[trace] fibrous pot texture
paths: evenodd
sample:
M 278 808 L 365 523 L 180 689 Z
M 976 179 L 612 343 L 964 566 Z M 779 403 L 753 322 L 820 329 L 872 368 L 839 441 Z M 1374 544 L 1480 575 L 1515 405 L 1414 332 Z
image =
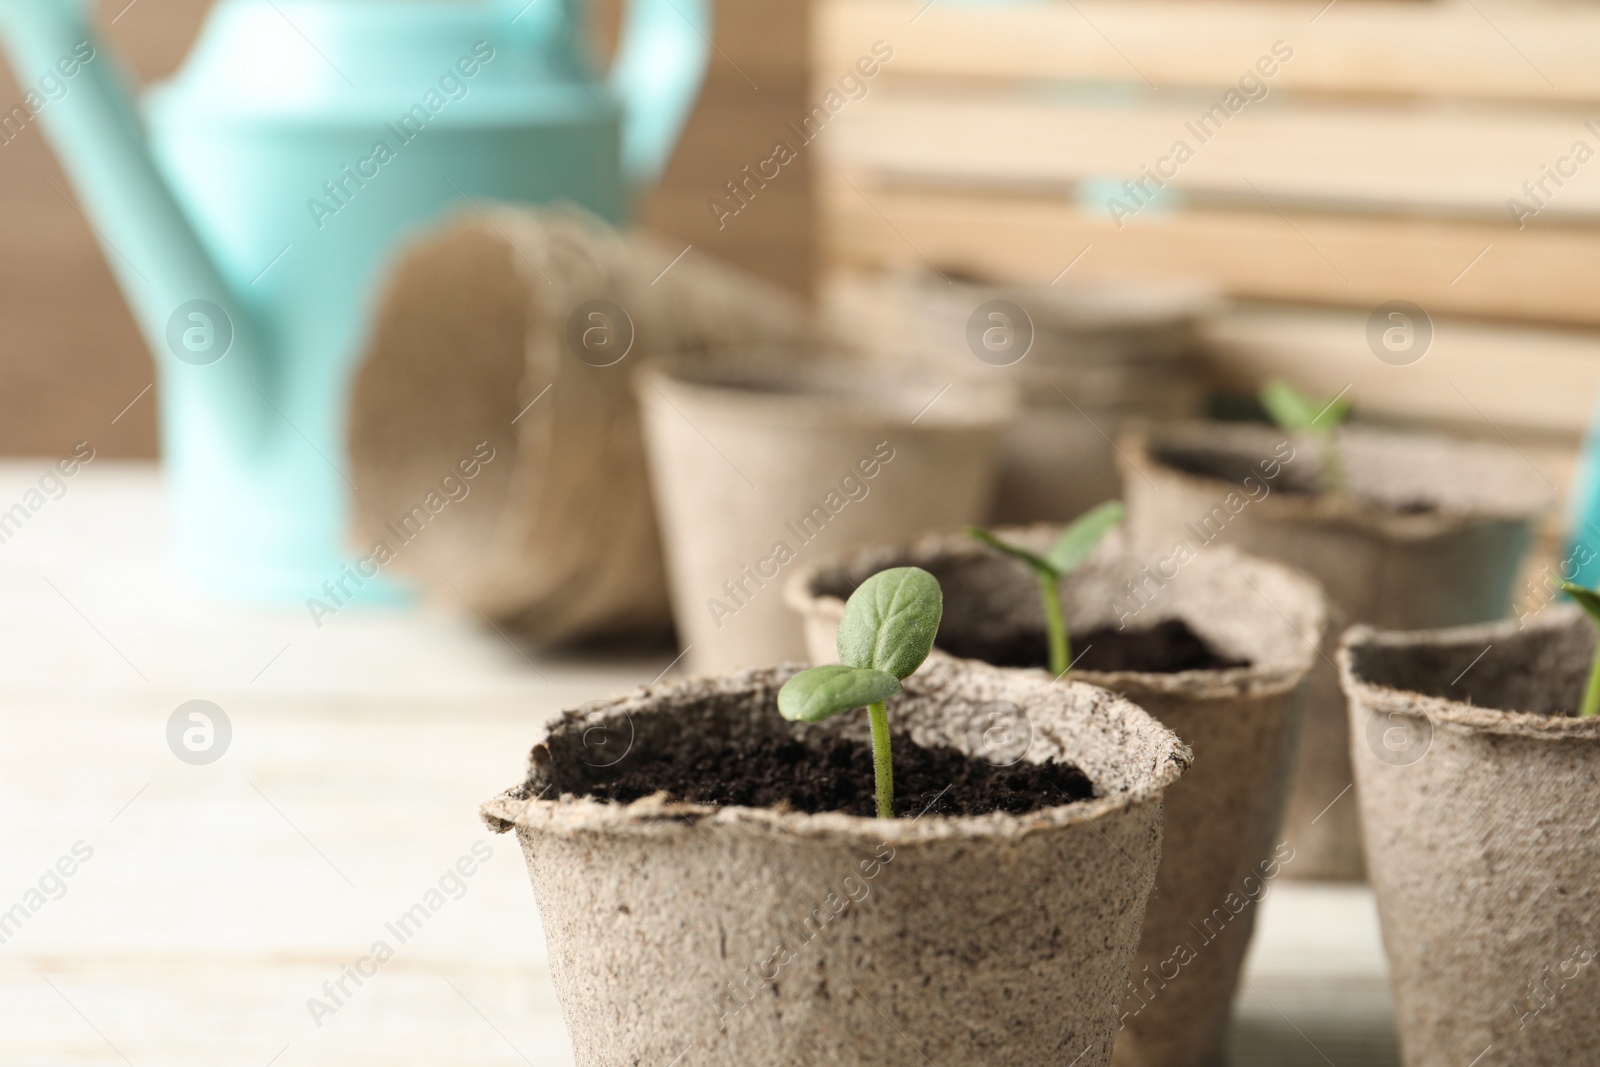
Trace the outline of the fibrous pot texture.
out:
M 639 233 L 624 235 L 576 207 L 474 207 L 418 235 L 400 251 L 374 311 L 370 338 L 352 383 L 348 426 L 353 538 L 363 576 L 375 565 L 406 576 L 440 604 L 548 644 L 662 634 L 670 628 L 666 578 L 648 482 L 639 416 L 630 384 L 634 371 L 656 359 L 731 359 L 757 345 L 810 340 L 816 332 L 803 304 L 767 283 L 698 252 L 688 257 Z
M 1346 636 L 1340 656 L 1369 864 L 1390 965 L 1402 1052 L 1407 1067 L 1549 1067 L 1594 1062 L 1600 1031 L 1600 913 L 1600 719 L 1575 718 L 1594 647 L 1593 626 L 1573 607 L 1554 607 L 1533 619 L 1409 634 L 1356 627 Z
M 880 537 L 907 537 L 925 529 L 981 520 L 988 506 L 1002 429 L 1015 410 L 1015 395 L 1006 384 L 909 379 L 838 360 L 750 360 L 741 366 L 664 364 L 641 377 L 638 387 L 650 463 L 651 482 L 663 533 L 676 627 L 695 672 L 742 669 L 804 658 L 800 627 L 782 600 L 782 581 L 800 561 Z
M 1194 748 L 1195 764 L 1167 794 L 1165 844 L 1129 991 L 1121 1008 L 1115 1063 L 1129 1067 L 1190 1067 L 1221 1062 L 1233 994 L 1254 925 L 1256 905 L 1273 879 L 1296 863 L 1294 848 L 1276 837 L 1307 678 L 1318 657 L 1326 617 L 1321 590 L 1302 573 L 1221 546 L 1168 566 L 1129 555 L 1114 535 L 1085 566 L 1062 582 L 1063 613 L 1076 633 L 1074 652 L 1091 662 L 1095 642 L 1140 633 L 1155 636 L 1179 622 L 1221 660 L 1242 665 L 1175 671 L 1074 669 L 1073 679 L 1117 691 L 1155 716 Z M 806 620 L 812 656 L 831 661 L 835 630 L 848 592 L 878 569 L 915 564 L 936 574 L 945 592 L 945 608 L 936 647 L 947 653 L 1016 664 L 1016 650 L 1043 648 L 1044 616 L 1037 583 L 1027 567 L 958 533 L 929 536 L 909 547 L 870 549 L 824 559 L 795 576 L 786 593 Z M 1036 526 L 995 531 L 1005 540 L 1041 553 L 1060 535 L 1059 527 Z M 923 672 L 937 674 L 954 661 L 935 654 Z M 1046 683 L 1049 674 L 1032 669 L 1024 673 Z
M 523 846 L 549 947 L 550 967 L 581 1065 L 644 1063 L 906 1065 L 1106 1065 L 1161 843 L 1161 795 L 1186 769 L 1191 755 L 1177 737 L 1122 697 L 1084 684 L 1054 685 L 1023 673 L 957 664 L 938 677 L 914 676 L 889 706 L 899 745 L 947 746 L 978 756 L 997 709 L 1020 709 L 1032 736 L 1023 759 L 1071 761 L 1093 781 L 1095 798 L 1017 815 L 872 819 L 844 814 L 686 804 L 661 795 L 624 804 L 597 801 L 584 793 L 615 771 L 614 754 L 625 741 L 629 759 L 718 747 L 731 739 L 766 734 L 817 744 L 833 736 L 868 742 L 866 716 L 852 713 L 803 728 L 777 715 L 776 690 L 799 668 L 762 669 L 641 689 L 553 720 L 532 751 L 529 781 L 483 806 L 484 818 L 497 830 L 515 829 Z
M 1534 521 L 1552 505 L 1552 489 L 1516 450 L 1501 445 L 1356 427 L 1341 429 L 1337 444 L 1347 492 L 1323 493 L 1323 444 L 1256 424 L 1194 423 L 1166 427 L 1126 439 L 1121 448 L 1130 540 L 1139 551 L 1165 555 L 1181 544 L 1195 550 L 1219 542 L 1302 569 L 1324 585 L 1335 620 L 1330 635 L 1352 622 L 1402 629 L 1443 627 L 1498 619 L 1507 613 L 1517 572 L 1533 540 Z M 1286 819 L 1286 836 L 1299 855 L 1289 875 L 1299 878 L 1358 879 L 1362 874 L 1359 822 L 1351 788 L 1346 717 L 1330 646 L 1314 672 Z

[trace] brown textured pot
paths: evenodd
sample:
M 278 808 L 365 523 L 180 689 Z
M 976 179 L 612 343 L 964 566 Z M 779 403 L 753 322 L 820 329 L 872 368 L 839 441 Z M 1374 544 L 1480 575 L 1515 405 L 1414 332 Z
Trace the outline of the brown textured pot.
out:
M 1550 488 L 1520 454 L 1509 447 L 1352 427 L 1340 432 L 1341 457 L 1351 492 L 1340 496 L 1321 496 L 1318 446 L 1258 425 L 1198 423 L 1174 426 L 1124 440 L 1122 448 L 1129 537 L 1137 550 L 1167 554 L 1179 543 L 1195 549 L 1217 541 L 1305 570 L 1327 590 L 1335 635 L 1349 621 L 1403 630 L 1491 621 L 1506 614 L 1516 574 L 1532 542 L 1534 520 L 1554 503 Z M 1363 869 L 1357 804 L 1352 801 L 1347 718 L 1330 647 L 1313 674 L 1285 823 L 1285 835 L 1298 852 L 1291 878 L 1360 879 Z
M 353 543 L 381 565 L 406 574 L 440 604 L 548 645 L 664 633 L 671 627 L 667 587 L 631 376 L 636 368 L 658 358 L 709 359 L 765 343 L 798 342 L 816 336 L 803 304 L 765 283 L 698 252 L 665 271 L 682 253 L 636 232 L 625 236 L 579 208 L 472 206 L 401 248 L 374 312 L 369 342 L 353 381 L 348 419 Z M 589 345 L 610 339 L 627 346 L 616 358 Z
M 969 284 L 931 275 L 907 294 L 912 311 L 903 334 L 918 339 L 918 354 L 931 354 L 953 373 L 1016 383 L 1024 402 L 1002 437 L 1000 469 L 991 520 L 1005 524 L 1068 520 L 1121 491 L 1111 440 L 1123 426 L 1196 417 L 1204 405 L 1205 386 L 1192 358 L 1199 347 L 1199 323 L 1221 306 L 1214 287 L 1187 282 L 1089 283 L 1031 287 Z
M 1345 638 L 1339 661 L 1347 694 L 1369 867 L 1390 965 L 1403 1058 L 1408 1067 L 1559 1067 L 1596 1062 L 1600 1020 L 1600 720 L 1566 717 L 1581 699 L 1594 644 L 1593 628 L 1576 608 L 1552 608 L 1520 629 L 1517 621 L 1418 633 L 1395 633 L 1357 626 Z
M 1121 1021 L 1114 1062 L 1122 1067 L 1196 1067 L 1221 1063 L 1232 998 L 1253 928 L 1256 903 L 1273 877 L 1297 863 L 1292 848 L 1278 849 L 1277 831 L 1304 690 L 1325 625 L 1322 593 L 1313 581 L 1287 568 L 1220 547 L 1188 561 L 1141 612 L 1130 616 L 1125 581 L 1146 581 L 1149 572 L 1113 538 L 1062 586 L 1066 616 L 1081 634 L 1125 621 L 1134 632 L 1177 619 L 1223 656 L 1250 661 L 1250 667 L 1171 673 L 1075 670 L 1073 678 L 1119 692 L 1175 731 L 1195 750 L 1195 766 L 1168 792 L 1164 849 Z M 945 612 L 936 646 L 946 652 L 983 658 L 1002 654 L 1021 639 L 1043 646 L 1044 618 L 1034 577 L 1023 566 L 961 535 L 933 535 L 906 549 L 872 549 L 820 561 L 794 576 L 786 590 L 789 603 L 804 615 L 812 657 L 831 663 L 839 617 L 850 588 L 884 567 L 913 564 L 935 573 L 945 592 Z M 1057 527 L 1037 526 L 999 531 L 1005 539 L 1043 551 L 1060 532 Z M 945 663 L 971 661 L 934 658 L 924 670 L 937 673 Z M 1045 671 L 1016 672 L 1046 683 Z
M 739 669 L 804 658 L 800 627 L 781 601 L 782 574 L 799 560 L 885 536 L 905 537 L 927 528 L 982 520 L 991 493 L 1001 430 L 1015 409 L 1015 394 L 1003 383 L 956 383 L 900 378 L 851 365 L 751 368 L 670 363 L 648 369 L 638 381 L 652 485 L 666 550 L 674 619 L 692 667 L 701 672 Z
M 682 804 L 655 797 L 620 806 L 581 795 L 602 771 L 589 756 L 597 730 L 631 740 L 633 754 L 715 745 L 718 739 L 762 732 L 812 741 L 842 734 L 868 744 L 865 716 L 848 714 L 814 727 L 788 723 L 776 713 L 776 690 L 797 668 L 763 669 L 651 687 L 553 720 L 531 753 L 529 782 L 484 805 L 484 818 L 497 831 L 515 828 L 525 853 L 549 946 L 550 966 L 580 1065 L 666 1064 L 921 1067 L 925 1064 L 1102 1067 L 1109 1062 L 1118 1009 L 1160 848 L 1162 793 L 1187 767 L 1190 753 L 1177 737 L 1124 698 L 1085 684 L 1053 685 L 1032 676 L 974 665 L 910 679 L 889 714 L 917 743 L 977 752 L 996 701 L 1023 706 L 1034 729 L 1030 759 L 1071 759 L 1093 780 L 1096 798 L 1023 815 L 876 820 L 847 815 Z

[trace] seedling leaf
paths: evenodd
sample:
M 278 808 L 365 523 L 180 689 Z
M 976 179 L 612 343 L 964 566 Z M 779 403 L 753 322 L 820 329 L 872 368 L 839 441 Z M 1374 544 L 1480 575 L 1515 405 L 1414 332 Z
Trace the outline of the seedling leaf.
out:
M 820 722 L 840 713 L 882 701 L 902 691 L 900 681 L 891 674 L 880 670 L 857 668 L 839 664 L 810 668 L 790 678 L 780 690 L 778 697 L 779 710 L 785 719 L 812 723 Z
M 1600 592 L 1573 583 L 1565 580 L 1562 585 L 1563 591 L 1579 604 L 1597 625 L 1600 625 Z
M 886 699 L 903 691 L 899 682 L 914 672 L 930 654 L 942 614 L 942 593 L 938 581 L 929 572 L 912 566 L 881 571 L 864 581 L 847 600 L 839 628 L 838 645 L 841 664 L 808 669 L 787 681 L 778 694 L 779 711 L 790 720 L 817 722 L 856 707 L 866 705 L 872 741 L 877 813 L 880 819 L 895 819 L 891 736 Z
M 1346 420 L 1350 414 L 1353 401 L 1349 393 L 1344 393 L 1325 404 L 1313 421 L 1318 427 L 1325 427 L 1330 431 Z
M 1002 540 L 986 530 L 972 526 L 967 526 L 964 531 L 970 536 L 986 545 L 1023 562 L 1037 571 L 1041 571 L 1053 577 L 1060 576 L 1056 566 L 1048 559 Z
M 849 598 L 838 631 L 837 648 L 842 665 L 877 670 L 903 680 L 915 671 L 931 652 L 942 615 L 942 591 L 936 578 L 916 566 L 887 569 L 868 578 Z
M 1600 716 L 1600 645 L 1597 645 L 1592 662 L 1589 676 L 1579 713 L 1580 717 L 1589 718 Z M 1573 598 L 1589 616 L 1596 626 L 1600 628 L 1600 592 L 1564 580 L 1562 584 L 1563 591 Z
M 1271 379 L 1264 384 L 1260 392 L 1260 401 L 1273 421 L 1282 428 L 1288 430 L 1310 430 L 1322 408 L 1312 399 L 1281 379 Z
M 1275 423 L 1286 431 L 1319 434 L 1324 444 L 1321 475 L 1324 490 L 1333 493 L 1342 493 L 1345 489 L 1344 465 L 1339 452 L 1336 433 L 1338 427 L 1351 413 L 1351 400 L 1345 391 L 1325 401 L 1319 401 L 1301 393 L 1281 379 L 1271 379 L 1262 386 L 1259 396 L 1261 403 Z
M 1068 574 L 1077 569 L 1088 557 L 1109 531 L 1123 520 L 1125 509 L 1121 501 L 1109 501 L 1084 514 L 1070 524 L 1049 551 L 1048 560 L 1056 576 Z
M 1280 379 L 1270 379 L 1262 387 L 1258 398 L 1271 419 L 1282 429 L 1293 431 L 1311 431 L 1330 434 L 1350 415 L 1352 402 L 1348 392 L 1322 401 L 1300 392 L 1287 382 Z

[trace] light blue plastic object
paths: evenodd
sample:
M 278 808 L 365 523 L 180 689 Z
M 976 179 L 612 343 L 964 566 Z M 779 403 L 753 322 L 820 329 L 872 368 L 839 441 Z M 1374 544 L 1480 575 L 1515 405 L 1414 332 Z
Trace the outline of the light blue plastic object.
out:
M 181 72 L 148 95 L 141 115 L 79 0 L 0 0 L 0 30 L 19 83 L 46 86 L 33 110 L 66 170 L 155 359 L 160 377 L 162 442 L 180 563 L 208 589 L 250 599 L 303 600 L 340 573 L 348 499 L 344 439 L 347 387 L 372 308 L 378 273 L 399 239 L 448 212 L 474 210 L 470 200 L 573 201 L 621 222 L 641 187 L 656 180 L 682 128 L 706 68 L 710 30 L 706 0 L 632 0 L 610 78 L 598 78 L 588 53 L 582 0 L 220 0 Z
M 1571 525 L 1566 555 L 1561 570 L 1561 576 L 1583 586 L 1594 588 L 1600 585 L 1600 408 L 1596 409 L 1591 421 L 1574 476 L 1569 513 Z

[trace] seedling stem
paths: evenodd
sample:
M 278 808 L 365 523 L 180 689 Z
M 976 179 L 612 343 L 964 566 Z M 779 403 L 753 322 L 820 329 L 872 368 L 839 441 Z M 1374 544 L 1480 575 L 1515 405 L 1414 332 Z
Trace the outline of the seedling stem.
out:
M 886 702 L 879 701 L 868 704 L 868 710 L 873 744 L 877 808 L 878 818 L 891 820 L 895 817 L 893 808 L 894 792 L 891 742 Z
M 1580 717 L 1591 718 L 1600 715 L 1600 654 L 1597 654 L 1591 668 L 1590 674 L 1580 712 Z
M 1039 584 L 1046 621 L 1047 634 L 1049 645 L 1049 661 L 1051 673 L 1058 676 L 1066 672 L 1071 662 L 1071 639 L 1065 623 L 1059 597 L 1058 578 L 1036 568 L 1035 573 Z
M 873 750 L 877 817 L 895 819 L 891 738 L 886 699 L 902 691 L 901 681 L 916 671 L 931 652 L 942 614 L 942 591 L 937 580 L 926 571 L 912 566 L 881 571 L 863 582 L 848 599 L 839 627 L 837 645 L 840 663 L 806 669 L 786 681 L 778 695 L 779 712 L 787 719 L 815 723 L 864 705 L 868 710 Z
M 1050 672 L 1057 677 L 1064 676 L 1072 664 L 1070 634 L 1064 619 L 1060 599 L 1060 583 L 1069 574 L 1078 569 L 1104 537 L 1125 515 L 1121 501 L 1110 501 L 1091 510 L 1069 524 L 1046 554 L 1040 555 L 1002 540 L 991 532 L 975 527 L 966 527 L 969 536 L 1022 562 L 1032 569 L 1038 582 L 1045 620 Z
M 1351 403 L 1344 392 L 1324 400 L 1319 400 L 1302 393 L 1281 379 L 1271 379 L 1261 387 L 1259 400 L 1276 425 L 1287 431 L 1314 434 L 1322 440 L 1322 478 L 1324 487 L 1328 493 L 1342 493 L 1346 487 L 1344 467 L 1337 440 L 1338 427 L 1350 415 Z
M 1584 718 L 1600 717 L 1600 643 L 1597 644 L 1579 715 Z M 1586 613 L 1596 626 L 1600 628 L 1600 592 L 1568 581 L 1563 581 L 1562 588 Z

